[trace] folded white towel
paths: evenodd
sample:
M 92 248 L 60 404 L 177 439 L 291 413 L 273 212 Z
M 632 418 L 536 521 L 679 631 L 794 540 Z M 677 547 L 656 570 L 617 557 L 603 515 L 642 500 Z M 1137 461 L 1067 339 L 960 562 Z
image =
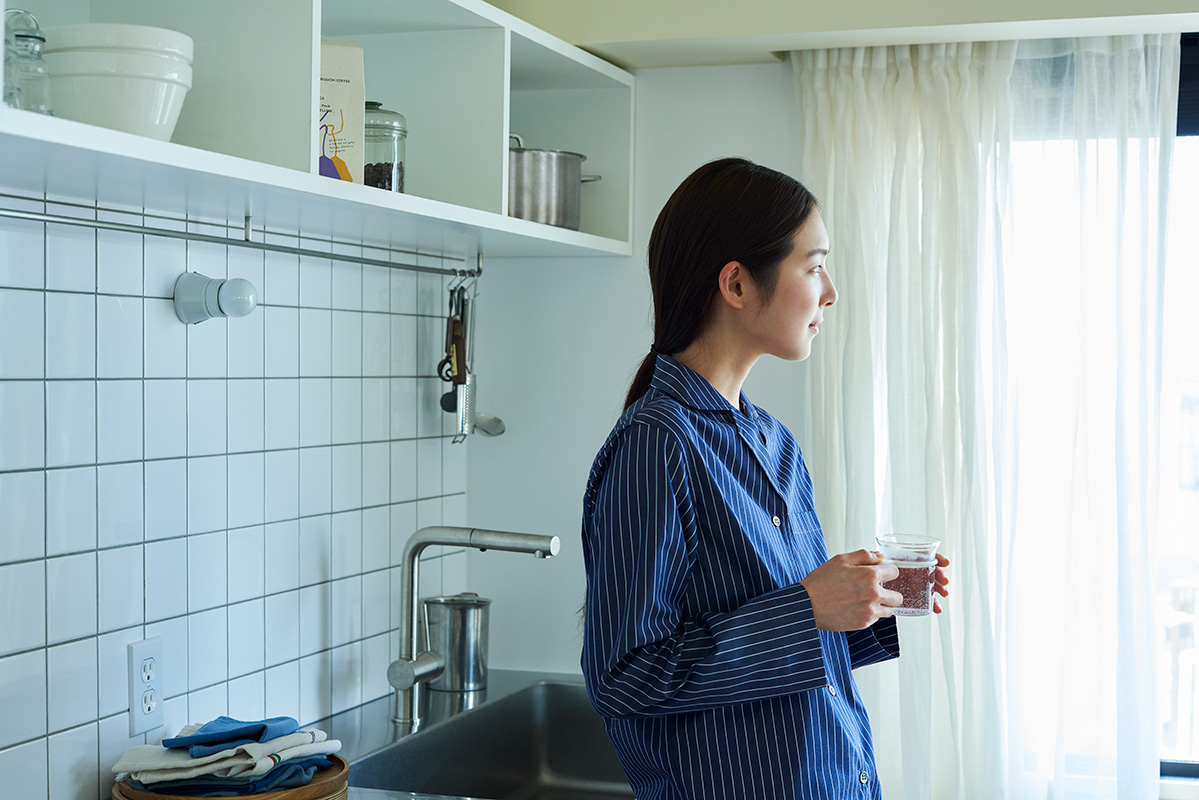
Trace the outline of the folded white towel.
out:
M 341 748 L 340 740 L 330 740 L 325 732 L 315 729 L 303 729 L 298 732 L 262 742 L 249 743 L 199 758 L 191 758 L 186 749 L 170 749 L 157 745 L 137 745 L 130 747 L 112 769 L 120 781 L 129 778 L 145 784 L 198 777 L 202 775 L 247 778 L 265 774 L 282 762 L 290 759 L 335 753 Z M 180 731 L 179 736 L 191 735 L 200 725 L 188 725 Z

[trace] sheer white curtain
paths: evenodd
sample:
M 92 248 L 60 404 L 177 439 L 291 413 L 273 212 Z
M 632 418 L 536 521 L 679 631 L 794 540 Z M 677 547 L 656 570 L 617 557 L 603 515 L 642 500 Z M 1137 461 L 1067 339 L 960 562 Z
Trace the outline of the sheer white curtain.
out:
M 802 128 L 802 178 L 820 199 L 833 244 L 829 262 L 842 299 L 825 321 L 826 346 L 813 355 L 805 388 L 811 427 L 802 432 L 832 550 L 871 546 L 875 534 L 889 530 L 932 533 L 953 560 L 953 594 L 942 617 L 901 621 L 902 659 L 857 675 L 872 710 L 879 764 L 889 798 L 1144 797 L 1157 772 L 1147 550 L 1156 427 L 1154 375 L 1160 347 L 1160 279 L 1160 255 L 1172 109 L 1167 98 L 1177 67 L 1177 36 L 1034 43 L 981 43 L 795 52 L 792 56 Z M 1068 416 L 1047 423 L 1059 440 L 1049 448 L 1023 409 L 1048 403 Z M 1090 402 L 1110 388 L 1112 403 Z
M 1179 37 L 1129 37 L 1021 42 L 1013 75 L 1012 262 L 1008 304 L 1040 331 L 1013 328 L 1007 339 L 1020 409 L 1021 466 L 1009 585 L 1036 588 L 1039 604 L 1014 603 L 1007 623 L 1005 658 L 1013 723 L 1008 735 L 1014 796 L 1069 798 L 1157 798 L 1159 753 L 1153 603 L 1165 260 L 1166 201 L 1176 116 Z

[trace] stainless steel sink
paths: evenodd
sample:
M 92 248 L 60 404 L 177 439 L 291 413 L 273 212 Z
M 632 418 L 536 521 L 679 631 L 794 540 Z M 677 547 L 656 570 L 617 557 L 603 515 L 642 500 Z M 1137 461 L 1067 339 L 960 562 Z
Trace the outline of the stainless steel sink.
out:
M 604 800 L 634 797 L 599 717 L 592 707 L 581 684 L 542 682 L 452 717 L 352 763 L 349 780 L 351 786 L 454 797 L 485 798 L 489 800 Z

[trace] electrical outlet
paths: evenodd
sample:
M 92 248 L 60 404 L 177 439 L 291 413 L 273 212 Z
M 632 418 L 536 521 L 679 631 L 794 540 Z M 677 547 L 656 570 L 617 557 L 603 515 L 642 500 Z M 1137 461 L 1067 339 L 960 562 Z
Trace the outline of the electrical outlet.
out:
M 130 732 L 131 737 L 162 726 L 164 722 L 163 703 L 163 672 L 162 639 L 157 636 L 128 644 L 128 664 Z

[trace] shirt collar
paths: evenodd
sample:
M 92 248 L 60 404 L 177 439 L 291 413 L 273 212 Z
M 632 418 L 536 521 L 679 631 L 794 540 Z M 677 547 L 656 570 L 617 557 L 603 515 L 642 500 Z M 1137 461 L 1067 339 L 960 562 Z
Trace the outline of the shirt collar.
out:
M 726 398 L 722 395 L 703 377 L 671 356 L 664 354 L 658 354 L 650 386 L 667 394 L 683 404 L 698 410 L 726 412 L 741 412 L 732 407 Z M 756 410 L 742 391 L 740 395 L 741 406 L 752 421 L 757 419 Z

